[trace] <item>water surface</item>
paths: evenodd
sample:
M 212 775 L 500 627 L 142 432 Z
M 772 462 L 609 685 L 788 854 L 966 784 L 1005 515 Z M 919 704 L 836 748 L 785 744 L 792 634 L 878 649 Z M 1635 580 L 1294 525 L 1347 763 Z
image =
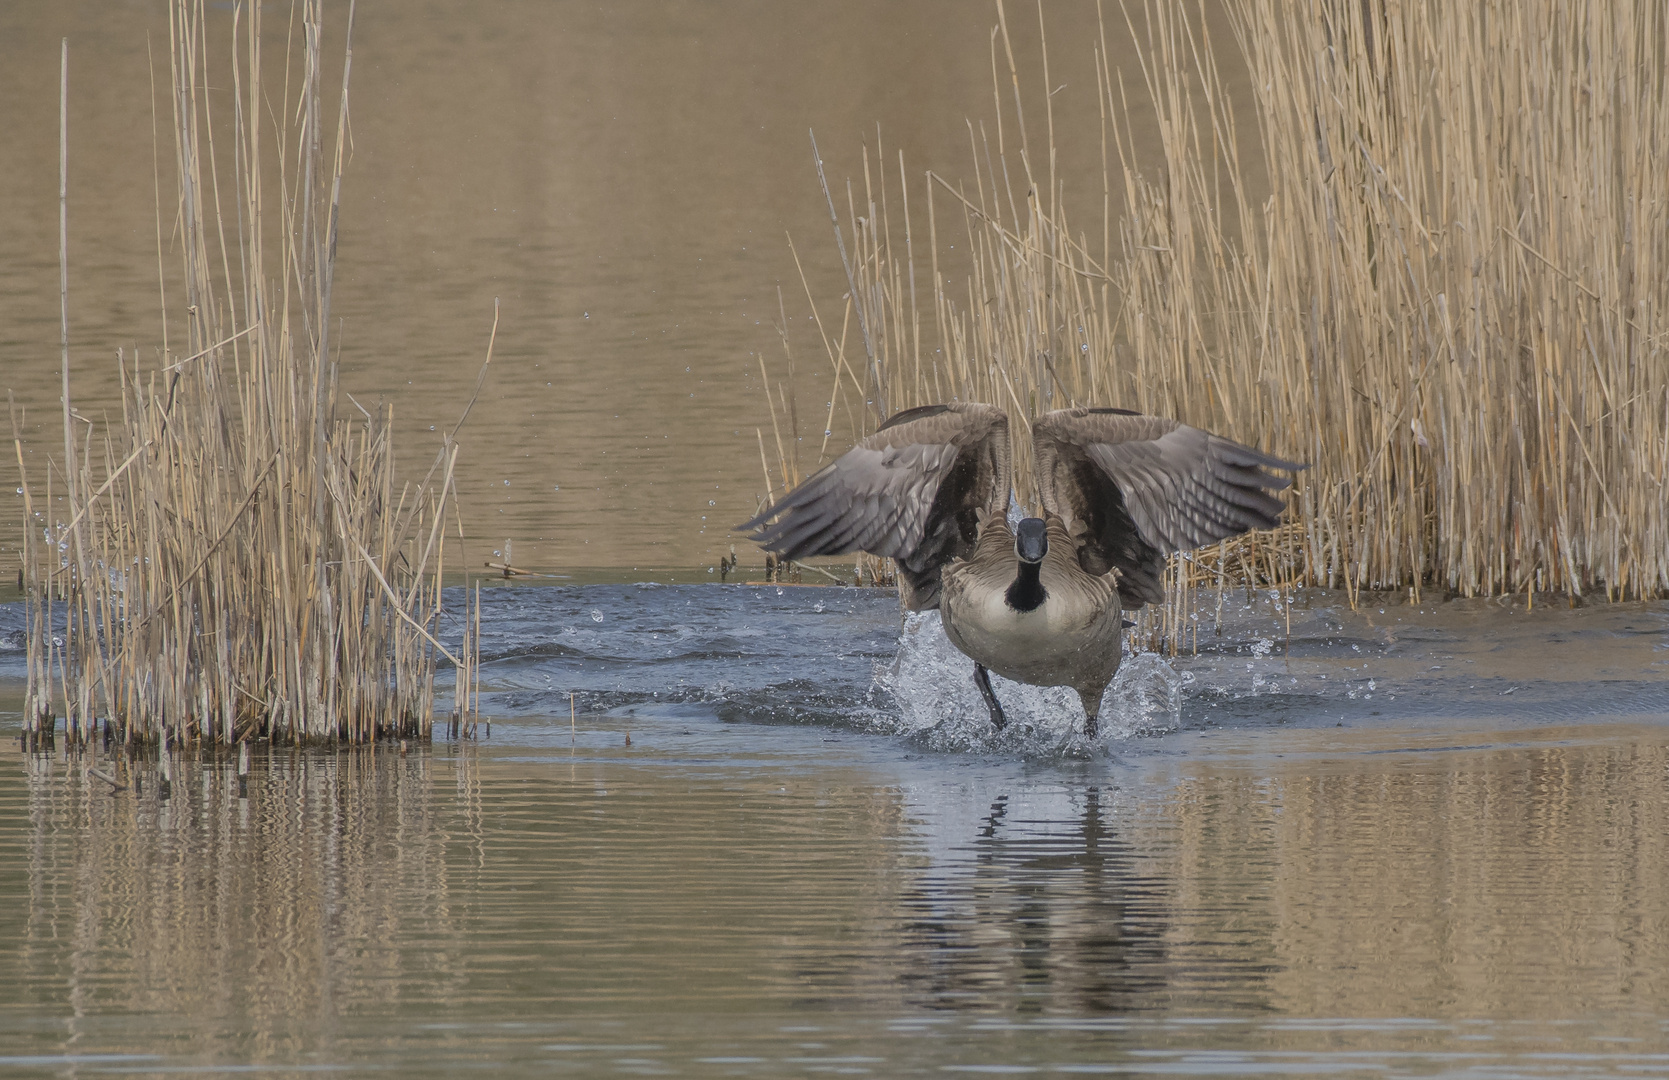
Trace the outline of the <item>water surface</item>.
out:
M 487 1065 L 510 1074 L 755 1076 L 972 1072 L 1197 1076 L 1652 1076 L 1669 1072 L 1669 605 L 1545 609 L 1479 602 L 1347 609 L 1325 594 L 1299 594 L 1287 624 L 1266 598 L 1230 603 L 1211 653 L 1127 658 L 1099 741 L 1076 736 L 1073 712 L 1051 694 L 997 681 L 1016 730 L 993 736 L 964 667 L 929 621 L 900 631 L 892 594 L 847 588 L 629 586 L 493 589 L 487 603 L 490 738 L 324 754 L 260 745 L 244 798 L 229 759 L 176 757 L 169 798 L 159 797 L 156 764 L 5 753 L 0 791 L 0 1069 L 20 1075 L 333 1070 L 448 1076 Z M 0 642 L 15 642 L 17 607 L 0 607 Z M 89 764 L 140 783 L 113 794 Z M 0 646 L 0 672 L 17 675 L 16 647 Z M 3 725 L 16 732 L 16 681 Z
M 516 561 L 530 568 L 707 566 L 729 550 L 729 526 L 750 517 L 764 488 L 759 440 L 776 443 L 761 389 L 760 355 L 777 381 L 788 371 L 774 323 L 786 317 L 795 343 L 803 457 L 816 458 L 833 380 L 787 240 L 792 235 L 831 335 L 838 335 L 845 281 L 807 137 L 814 129 L 844 218 L 848 178 L 864 211 L 864 149 L 895 202 L 899 151 L 919 199 L 927 169 L 972 183 L 969 121 L 996 139 L 991 38 L 996 6 L 949 0 L 847 3 L 835 8 L 745 0 L 655 3 L 424 0 L 358 6 L 352 80 L 353 152 L 346 171 L 333 305 L 344 388 L 363 404 L 392 403 L 405 465 L 424 470 L 473 389 L 500 300 L 495 362 L 464 435 L 458 477 L 472 567 L 512 540 Z M 39 487 L 46 455 L 62 445 L 59 405 L 58 134 L 60 40 L 70 39 L 69 296 L 75 404 L 95 420 L 115 405 L 116 349 L 140 347 L 149 365 L 164 342 L 159 286 L 178 304 L 183 293 L 174 239 L 164 0 L 0 5 L 0 104 L 9 122 L 0 178 L 0 395 L 10 388 L 25 409 L 26 461 Z M 1048 7 L 1058 175 L 1086 230 L 1101 233 L 1101 133 L 1092 50 L 1098 34 L 1095 3 L 1076 0 Z M 1010 30 L 1034 128 L 1045 126 L 1037 11 L 1012 9 Z M 0 578 L 16 573 L 16 465 L 9 448 L 0 460 Z M 209 70 L 225 72 L 231 4 L 208 4 Z M 1141 81 L 1120 15 L 1109 10 L 1109 44 L 1139 104 Z M 159 224 L 153 166 L 152 53 L 159 59 L 162 204 Z M 327 3 L 326 54 L 338 57 L 347 3 Z M 966 273 L 950 238 L 941 263 L 958 296 Z M 285 9 L 267 8 L 265 27 L 279 34 Z

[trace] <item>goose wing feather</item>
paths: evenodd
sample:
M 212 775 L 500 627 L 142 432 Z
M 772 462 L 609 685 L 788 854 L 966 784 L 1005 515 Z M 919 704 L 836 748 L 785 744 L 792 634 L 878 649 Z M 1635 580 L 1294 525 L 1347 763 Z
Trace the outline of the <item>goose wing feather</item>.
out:
M 1033 426 L 1039 495 L 1045 508 L 1071 521 L 1082 522 L 1079 562 L 1091 574 L 1119 568 L 1121 601 L 1128 609 L 1164 599 L 1160 581 L 1165 556 L 1277 524 L 1284 504 L 1268 492 L 1287 488 L 1292 480 L 1264 470 L 1296 471 L 1305 467 L 1173 420 L 1110 409 L 1077 408 L 1049 413 Z
M 776 504 L 737 528 L 765 549 L 791 559 L 862 551 L 896 560 L 904 580 L 904 603 L 915 610 L 937 606 L 940 566 L 971 551 L 977 534 L 978 511 L 1005 509 L 1011 482 L 1007 415 L 991 405 L 962 403 L 922 407 L 898 413 L 855 447 L 788 493 Z

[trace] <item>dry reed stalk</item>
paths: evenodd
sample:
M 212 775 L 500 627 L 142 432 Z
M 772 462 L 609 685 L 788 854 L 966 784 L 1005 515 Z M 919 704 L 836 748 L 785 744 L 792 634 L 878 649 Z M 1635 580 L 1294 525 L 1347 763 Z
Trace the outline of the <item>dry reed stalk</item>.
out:
M 1046 172 L 1035 174 L 1003 7 L 992 38 L 997 138 L 971 121 L 972 169 L 965 184 L 926 174 L 933 314 L 916 311 L 916 251 L 894 243 L 886 200 L 873 197 L 869 146 L 863 151 L 866 202 L 835 224 L 873 374 L 874 400 L 894 409 L 947 398 L 1001 403 L 1017 421 L 1017 490 L 1030 496 L 1029 419 L 1070 404 L 1109 404 L 1166 414 L 1313 464 L 1292 492 L 1292 526 L 1225 548 L 1172 566 L 1179 596 L 1192 590 L 1193 573 L 1347 589 L 1428 589 L 1463 596 L 1545 592 L 1643 599 L 1669 591 L 1669 161 L 1669 10 L 1649 0 L 1531 0 L 1503 11 L 1426 0 L 1394 7 L 1376 0 L 1231 1 L 1228 13 L 1249 80 L 1261 154 L 1250 153 L 1200 12 L 1146 0 L 1119 8 L 1159 142 L 1138 148 L 1125 75 L 1108 60 L 1106 21 L 1094 48 L 1102 119 L 1103 205 L 1098 240 L 1071 223 L 1055 174 L 1052 112 Z M 1178 645 L 1180 609 L 1150 616 L 1142 632 Z M 925 372 L 915 327 L 938 330 Z M 858 410 L 853 438 L 873 429 L 873 414 Z M 957 252 L 940 245 L 954 228 Z
M 126 744 L 155 743 L 163 748 L 265 737 L 292 742 L 429 736 L 434 710 L 434 671 L 443 656 L 456 668 L 455 714 L 478 717 L 479 594 L 458 655 L 440 642 L 445 515 L 455 503 L 456 428 L 447 434 L 430 474 L 416 485 L 396 483 L 390 407 L 344 409 L 329 345 L 329 310 L 347 129 L 353 7 L 349 7 L 334 144 L 329 148 L 323 117 L 323 31 L 320 0 L 304 0 L 297 10 L 299 90 L 274 106 L 264 82 L 260 5 L 234 6 L 229 64 L 212 85 L 231 86 L 231 147 L 217 152 L 214 133 L 227 121 L 212 116 L 206 19 L 199 0 L 173 0 L 169 60 L 186 305 L 184 355 L 147 374 L 119 353 L 122 418 L 98 433 L 72 412 L 65 345 L 65 457 L 55 467 L 68 491 L 69 522 L 40 520 L 26 490 L 29 633 L 28 732 L 50 738 L 57 696 L 72 743 L 90 739 L 97 716 Z M 266 116 L 281 117 L 276 134 L 262 129 Z M 230 171 L 230 197 L 223 195 L 221 169 Z

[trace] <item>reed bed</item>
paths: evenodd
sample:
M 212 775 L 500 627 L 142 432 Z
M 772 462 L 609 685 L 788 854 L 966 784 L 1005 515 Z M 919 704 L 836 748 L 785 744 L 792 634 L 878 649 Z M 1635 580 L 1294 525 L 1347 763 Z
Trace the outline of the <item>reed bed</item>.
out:
M 823 182 L 850 290 L 839 323 L 811 307 L 835 371 L 826 430 L 842 420 L 858 438 L 890 411 L 941 399 L 1001 403 L 1017 421 L 1017 487 L 1029 495 L 1029 420 L 1072 404 L 1116 405 L 1169 415 L 1312 465 L 1293 488 L 1291 526 L 1172 564 L 1177 583 L 1245 571 L 1255 582 L 1383 589 L 1470 596 L 1544 592 L 1643 599 L 1669 594 L 1669 76 L 1669 10 L 1650 0 L 1530 0 L 1506 7 L 1372 0 L 1228 0 L 1233 42 L 1213 41 L 1198 10 L 1156 2 L 1107 9 L 1095 49 L 1101 130 L 1056 132 L 1042 55 L 1043 116 L 1026 113 L 1004 5 L 998 3 L 991 58 L 1000 110 L 990 121 L 968 123 L 972 166 L 966 179 L 912 173 L 876 139 L 841 199 Z M 1072 218 L 1055 167 L 1057 138 L 1098 139 L 1103 154 L 1101 205 Z M 799 444 L 791 371 L 776 379 L 771 422 Z M 1134 42 L 1137 64 L 1114 68 L 1107 44 L 1116 34 Z M 1158 145 L 1134 143 L 1136 110 L 1150 108 Z M 797 480 L 802 464 L 779 451 L 780 482 Z M 1231 94 L 1224 73 L 1244 66 L 1250 87 Z M 1239 131 L 1235 122 L 1249 95 L 1256 131 Z
M 71 743 L 90 741 L 102 717 L 104 740 L 172 746 L 270 740 L 354 742 L 431 734 L 440 659 L 457 668 L 451 731 L 469 731 L 475 722 L 479 603 L 454 623 L 454 645 L 443 645 L 442 571 L 458 444 L 449 432 L 428 475 L 416 484 L 396 480 L 390 407 L 363 408 L 340 390 L 330 341 L 330 301 L 346 140 L 353 15 L 350 7 L 334 126 L 324 103 L 324 27 L 319 0 L 304 0 L 293 10 L 280 98 L 265 82 L 260 5 L 234 5 L 230 46 L 211 68 L 207 21 L 201 0 L 170 4 L 173 137 L 178 184 L 176 251 L 183 259 L 185 342 L 165 342 L 161 366 L 143 371 L 137 356 L 120 355 L 121 416 L 97 424 L 73 410 L 65 322 L 63 458 L 48 465 L 45 503 L 37 502 L 26 478 L 25 570 L 29 611 L 26 743 L 50 740 L 60 711 Z

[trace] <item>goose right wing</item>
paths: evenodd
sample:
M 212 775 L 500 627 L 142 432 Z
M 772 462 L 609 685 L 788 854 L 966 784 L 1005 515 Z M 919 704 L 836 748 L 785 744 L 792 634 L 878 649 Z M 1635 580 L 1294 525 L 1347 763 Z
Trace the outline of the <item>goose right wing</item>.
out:
M 974 548 L 979 510 L 1002 512 L 1007 504 L 1011 482 L 1009 437 L 1006 413 L 987 404 L 963 403 L 925 406 L 897 413 L 851 450 L 788 493 L 781 501 L 737 528 L 767 550 L 791 559 L 862 551 L 896 560 L 902 582 L 902 597 L 906 607 L 918 611 L 938 606 L 940 567 L 952 558 L 964 556 Z
M 1079 560 L 1086 571 L 1099 574 L 1115 567 L 1121 571 L 1119 590 L 1126 609 L 1165 598 L 1160 582 L 1165 556 L 1278 523 L 1284 504 L 1269 492 L 1285 489 L 1292 481 L 1265 470 L 1296 471 L 1306 467 L 1170 419 L 1113 409 L 1082 407 L 1051 412 L 1032 425 L 1040 499 L 1046 508 L 1082 526 Z

